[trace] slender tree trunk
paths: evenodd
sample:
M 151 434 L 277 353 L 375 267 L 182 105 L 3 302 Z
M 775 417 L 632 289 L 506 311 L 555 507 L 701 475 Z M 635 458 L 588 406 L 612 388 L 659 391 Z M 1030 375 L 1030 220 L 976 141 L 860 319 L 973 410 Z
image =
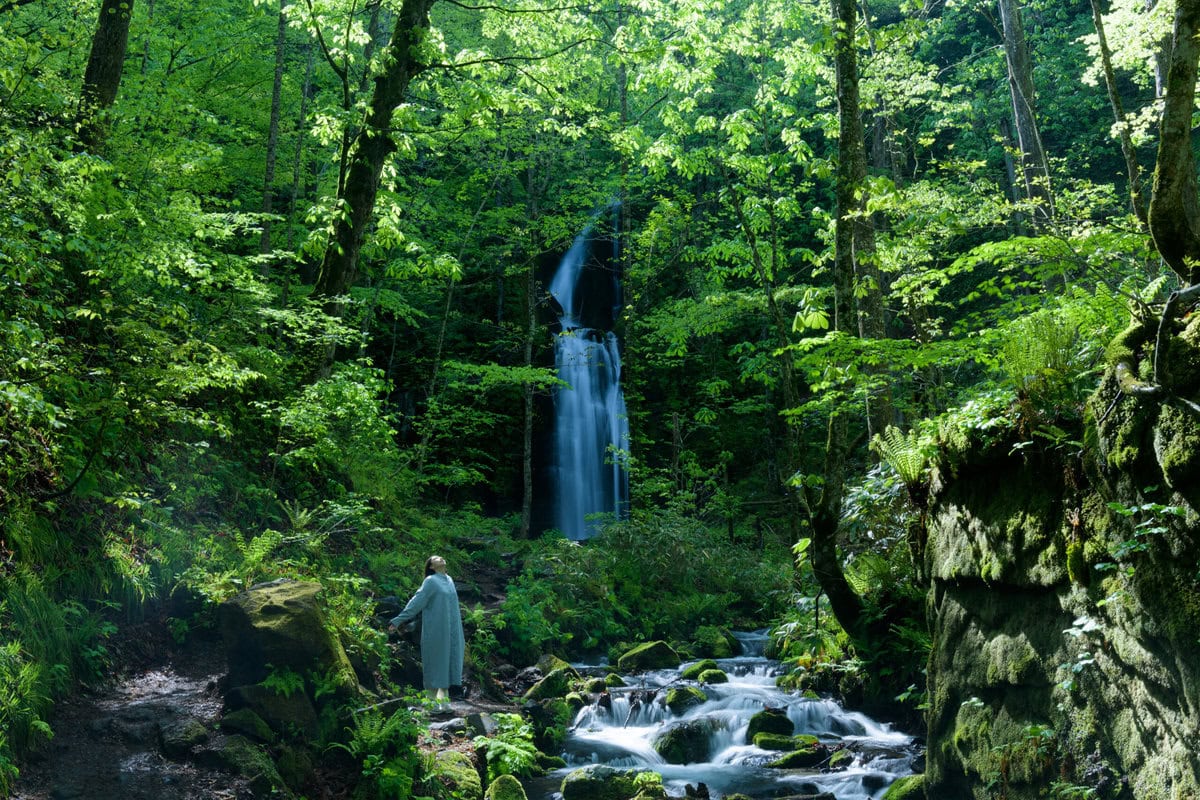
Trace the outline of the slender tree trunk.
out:
M 839 120 L 839 156 L 836 175 L 837 212 L 835 222 L 834 286 L 835 290 L 834 330 L 857 333 L 858 321 L 855 317 L 854 285 L 856 269 L 856 239 L 865 220 L 861 214 L 861 179 L 865 174 L 865 146 L 861 121 L 855 36 L 856 8 L 854 0 L 833 0 L 834 24 L 834 52 Z M 809 553 L 815 577 L 830 601 L 831 609 L 839 623 L 852 637 L 861 637 L 864 625 L 862 600 L 846 580 L 837 548 L 837 536 L 840 524 L 849 436 L 845 411 L 834 409 L 828 421 L 823 484 L 818 502 L 809 501 L 812 542 Z
M 282 83 L 284 71 L 287 22 L 286 13 L 286 0 L 280 0 L 275 53 L 275 65 L 264 177 L 262 211 L 264 215 L 260 240 L 260 252 L 265 254 L 271 250 L 271 216 L 273 209 L 275 173 L 279 141 Z M 262 267 L 264 274 L 267 269 L 265 260 Z
M 1197 180 L 1191 133 L 1200 46 L 1196 37 L 1200 29 L 1200 0 L 1177 0 L 1164 109 L 1160 124 L 1160 140 L 1149 212 L 1150 229 L 1156 246 L 1163 258 L 1188 286 L 1200 280 L 1200 203 L 1197 196 Z
M 77 123 L 80 141 L 85 150 L 94 150 L 100 147 L 106 134 L 105 114 L 113 105 L 117 96 L 127 49 L 130 24 L 134 8 L 134 0 L 103 0 L 81 89 Z
M 359 255 L 373 214 L 383 167 L 396 148 L 390 129 L 392 114 L 405 98 L 410 82 L 427 66 L 419 60 L 419 45 L 429 27 L 429 11 L 437 0 L 404 0 L 388 48 L 385 68 L 374 80 L 374 88 L 363 125 L 350 147 L 345 181 L 338 198 L 338 215 L 313 293 L 334 301 L 349 291 L 357 276 Z
M 286 249 L 290 252 L 293 248 L 293 227 L 300 191 L 304 146 L 306 134 L 307 111 L 312 92 L 312 78 L 315 54 L 311 44 L 306 44 L 306 65 L 304 83 L 301 95 L 301 101 L 296 123 L 296 143 L 293 155 L 291 188 L 289 197 L 288 228 L 286 234 Z
M 1107 39 L 1099 0 L 1090 0 L 1099 47 L 1106 88 L 1113 112 L 1123 156 L 1126 163 L 1129 186 L 1131 209 L 1143 226 L 1147 225 L 1147 212 L 1143 195 L 1141 173 L 1123 105 L 1116 82 L 1112 61 L 1112 54 Z
M 1054 214 L 1048 164 L 1037 125 L 1035 109 L 1035 92 L 1032 77 L 1032 64 L 1029 56 L 1019 11 L 1015 0 L 998 0 L 1013 113 L 1021 156 L 1022 177 L 1026 197 L 1035 203 L 1034 218 L 1038 223 L 1048 221 Z

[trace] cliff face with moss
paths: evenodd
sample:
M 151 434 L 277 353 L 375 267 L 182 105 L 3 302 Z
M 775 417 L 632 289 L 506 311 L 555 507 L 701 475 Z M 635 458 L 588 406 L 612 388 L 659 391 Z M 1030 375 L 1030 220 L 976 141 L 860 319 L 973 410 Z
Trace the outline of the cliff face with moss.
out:
M 1176 800 L 1200 798 L 1200 444 L 1200 319 L 1193 319 L 1167 339 L 1155 383 L 1162 389 L 1154 397 L 1121 391 L 1119 362 L 1131 365 L 1144 382 L 1152 379 L 1154 334 L 1134 328 L 1114 344 L 1113 366 L 1088 405 L 1083 441 L 1020 446 L 1018 435 L 974 455 L 953 472 L 934 475 L 925 563 L 932 579 L 927 603 L 934 643 L 929 665 L 929 740 L 927 788 L 930 797 L 985 798 L 1083 797 Z

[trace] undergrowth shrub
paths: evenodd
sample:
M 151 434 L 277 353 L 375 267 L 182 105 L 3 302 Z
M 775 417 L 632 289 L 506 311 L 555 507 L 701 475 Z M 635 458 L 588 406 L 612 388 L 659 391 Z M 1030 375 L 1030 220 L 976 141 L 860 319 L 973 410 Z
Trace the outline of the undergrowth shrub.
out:
M 579 655 L 599 653 L 618 643 L 662 638 L 686 643 L 701 625 L 720 625 L 737 628 L 759 627 L 781 610 L 791 586 L 791 563 L 786 548 L 771 545 L 759 552 L 730 539 L 726 532 L 665 511 L 636 512 L 631 520 L 607 526 L 600 535 L 582 544 L 549 537 L 535 542 L 523 571 L 510 586 L 503 610 L 505 624 L 499 638 L 507 656 L 516 662 L 530 663 L 546 650 Z

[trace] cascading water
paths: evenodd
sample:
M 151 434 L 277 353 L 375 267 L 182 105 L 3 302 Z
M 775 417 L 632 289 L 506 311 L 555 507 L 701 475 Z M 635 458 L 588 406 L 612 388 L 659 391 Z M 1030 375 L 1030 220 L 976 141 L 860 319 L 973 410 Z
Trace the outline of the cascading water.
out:
M 713 798 L 738 793 L 758 798 L 829 793 L 839 800 L 878 800 L 896 778 L 910 773 L 918 749 L 910 738 L 830 700 L 809 698 L 780 690 L 774 685 L 780 664 L 762 657 L 760 649 L 756 654 L 716 661 L 729 677 L 729 682 L 699 685 L 708 700 L 676 715 L 664 703 L 667 688 L 696 683 L 681 680 L 681 670 L 661 670 L 624 678 L 629 688 L 611 690 L 578 713 L 564 746 L 568 766 L 529 786 L 529 797 L 549 800 L 570 771 L 589 764 L 658 772 L 670 796 L 684 796 L 687 785 L 704 783 Z M 783 754 L 765 750 L 745 741 L 751 716 L 767 707 L 785 710 L 796 734 L 813 734 L 828 751 L 846 748 L 852 757 L 845 769 L 780 769 L 767 766 Z M 667 763 L 653 745 L 669 728 L 700 722 L 709 731 L 707 756 L 687 764 Z M 754 635 L 742 635 L 744 651 L 751 654 Z
M 559 319 L 561 330 L 555 338 L 555 360 L 558 377 L 568 385 L 555 391 L 554 477 L 555 526 L 573 541 L 590 538 L 596 531 L 592 515 L 607 514 L 619 519 L 627 513 L 629 491 L 625 465 L 629 434 L 624 398 L 621 390 L 619 344 L 614 333 L 582 326 L 581 317 L 584 298 L 581 286 L 593 242 L 593 225 L 579 235 L 563 258 L 551 282 L 550 293 L 561 309 Z M 619 297 L 616 286 L 612 296 Z

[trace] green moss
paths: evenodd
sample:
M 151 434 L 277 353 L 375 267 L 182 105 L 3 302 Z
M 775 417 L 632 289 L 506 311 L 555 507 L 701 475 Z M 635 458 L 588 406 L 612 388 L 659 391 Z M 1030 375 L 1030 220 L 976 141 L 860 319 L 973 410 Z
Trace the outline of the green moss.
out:
M 578 674 L 573 668 L 569 667 L 555 669 L 531 687 L 524 696 L 525 700 L 538 700 L 557 697 L 563 697 L 570 692 L 573 684 L 581 679 Z
M 1071 541 L 1067 547 L 1067 570 L 1069 579 L 1074 583 L 1086 586 L 1090 580 L 1090 570 L 1086 555 L 1086 549 L 1084 543 L 1077 541 Z
M 443 784 L 449 789 L 451 794 L 461 800 L 481 800 L 483 793 L 483 789 L 479 774 L 474 764 L 466 754 L 453 750 L 443 750 L 436 753 L 434 771 Z
M 1105 352 L 1105 360 L 1111 367 L 1123 361 L 1132 365 L 1136 365 L 1141 348 L 1155 332 L 1154 328 L 1147 323 L 1135 320 L 1129 327 L 1115 337 L 1108 345 Z
M 669 689 L 666 696 L 665 703 L 672 712 L 679 714 L 689 708 L 699 705 L 708 699 L 706 694 L 701 690 L 692 686 L 682 686 Z
M 883 796 L 883 800 L 925 800 L 926 796 L 924 785 L 925 781 L 925 775 L 913 775 L 899 778 L 890 785 Z
M 709 669 L 702 672 L 698 677 L 699 682 L 707 684 L 719 684 L 728 682 L 728 676 L 722 669 Z
M 753 741 L 757 734 L 765 732 L 791 736 L 794 729 L 794 725 L 785 712 L 779 709 L 767 708 L 752 716 L 749 722 L 746 735 L 749 741 Z
M 847 749 L 841 749 L 832 753 L 829 758 L 827 764 L 828 771 L 837 771 L 849 768 L 853 762 L 854 758 L 853 753 Z
M 527 800 L 527 796 L 519 780 L 511 775 L 501 775 L 489 785 L 484 795 L 484 800 Z
M 608 688 L 604 679 L 598 677 L 587 680 L 585 684 L 585 690 L 590 693 L 602 693 Z
M 758 733 L 753 738 L 753 744 L 761 749 L 788 752 L 794 751 L 798 749 L 796 740 L 791 736 L 774 733 Z
M 1161 409 L 1155 437 L 1159 447 L 1159 464 L 1168 485 L 1180 492 L 1189 496 L 1196 491 L 1196 486 L 1200 479 L 1200 426 L 1190 414 L 1175 406 L 1167 405 Z
M 689 666 L 681 672 L 681 678 L 688 680 L 696 680 L 705 671 L 719 668 L 716 662 L 710 659 L 705 659 Z
M 616 673 L 611 673 L 605 677 L 604 681 L 606 686 L 610 688 L 620 688 L 626 686 L 626 682 Z
M 636 646 L 621 656 L 618 661 L 618 668 L 620 672 L 626 673 L 657 669 L 663 669 L 677 667 L 681 660 L 676 651 L 663 641 L 652 641 Z

